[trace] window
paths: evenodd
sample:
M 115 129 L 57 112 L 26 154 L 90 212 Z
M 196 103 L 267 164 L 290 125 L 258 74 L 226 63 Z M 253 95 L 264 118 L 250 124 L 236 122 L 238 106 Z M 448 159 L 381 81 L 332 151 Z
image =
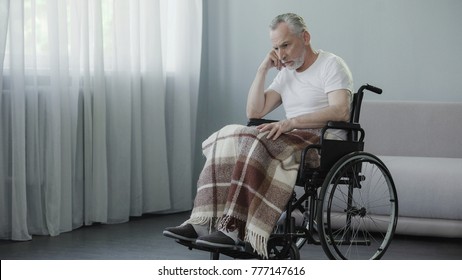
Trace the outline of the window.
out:
M 144 5 L 144 1 L 121 1 L 122 5 L 126 5 L 128 9 L 133 8 L 128 14 L 129 22 L 125 22 L 125 18 L 117 18 L 114 12 L 114 5 L 119 2 L 112 0 L 101 0 L 101 6 L 96 6 L 97 1 L 55 0 L 23 0 L 24 14 L 24 53 L 20 48 L 16 54 L 11 48 L 11 36 L 18 36 L 18 34 L 12 35 L 9 28 L 4 65 L 6 75 L 10 67 L 10 55 L 17 55 L 24 56 L 24 61 L 26 72 L 35 70 L 39 73 L 47 73 L 50 67 L 50 59 L 57 55 L 53 50 L 59 47 L 59 54 L 70 60 L 69 67 L 71 68 L 77 64 L 80 68 L 87 67 L 94 70 L 94 59 L 101 59 L 95 56 L 95 48 L 103 47 L 104 70 L 109 71 L 113 70 L 115 61 L 114 51 L 120 51 L 119 47 L 114 45 L 120 29 L 130 28 L 128 32 L 140 32 L 132 27 L 141 25 L 138 12 L 142 13 L 143 9 L 134 9 L 134 5 Z M 163 62 L 165 71 L 170 72 L 175 71 L 176 58 L 175 53 L 177 45 L 178 16 L 175 16 L 179 7 L 177 0 L 160 0 L 161 13 L 162 45 Z M 53 39 L 49 34 L 53 34 Z

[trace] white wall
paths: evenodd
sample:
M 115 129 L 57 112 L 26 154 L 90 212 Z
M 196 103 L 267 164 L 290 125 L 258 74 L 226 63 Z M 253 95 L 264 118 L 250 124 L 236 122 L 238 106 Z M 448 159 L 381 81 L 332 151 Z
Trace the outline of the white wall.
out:
M 229 122 L 245 122 L 245 105 L 247 92 L 258 66 L 271 46 L 269 41 L 268 24 L 275 15 L 286 12 L 296 12 L 305 18 L 312 36 L 313 47 L 333 52 L 343 57 L 352 70 L 356 88 L 367 82 L 383 88 L 385 93 L 381 96 L 368 96 L 369 99 L 396 100 L 462 101 L 462 1 L 456 0 L 315 0 L 205 0 L 204 58 L 201 89 L 202 99 L 209 129 L 214 130 Z
M 457 0 L 259 0 L 204 0 L 204 42 L 197 143 L 198 161 L 202 160 L 200 156 L 200 143 L 212 132 L 229 123 L 246 123 L 245 106 L 247 93 L 259 64 L 271 47 L 269 39 L 268 24 L 275 15 L 287 12 L 295 12 L 304 17 L 311 31 L 313 47 L 336 53 L 341 56 L 351 68 L 357 89 L 362 83 L 369 83 L 383 88 L 384 92 L 382 96 L 368 95 L 365 99 L 394 100 L 413 100 L 462 102 L 462 1 Z M 268 117 L 283 118 L 282 109 Z M 203 164 L 197 163 L 196 171 L 200 170 Z M 275 70 L 271 73 L 270 78 L 275 76 Z

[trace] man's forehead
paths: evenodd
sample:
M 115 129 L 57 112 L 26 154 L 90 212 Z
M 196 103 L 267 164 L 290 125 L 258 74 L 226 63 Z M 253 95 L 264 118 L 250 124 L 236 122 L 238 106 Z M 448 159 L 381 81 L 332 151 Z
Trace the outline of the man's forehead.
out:
M 282 22 L 273 30 L 270 30 L 270 39 L 273 45 L 277 46 L 278 45 L 282 44 L 290 40 L 293 35 L 290 29 L 286 23 Z

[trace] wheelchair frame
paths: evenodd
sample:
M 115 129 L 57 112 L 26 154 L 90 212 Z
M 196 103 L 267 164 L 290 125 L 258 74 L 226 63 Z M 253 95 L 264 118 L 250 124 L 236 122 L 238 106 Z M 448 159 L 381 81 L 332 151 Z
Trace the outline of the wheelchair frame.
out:
M 372 154 L 363 151 L 365 133 L 358 122 L 364 91 L 364 89 L 381 95 L 383 90 L 365 83 L 353 97 L 350 122 L 330 122 L 322 129 L 320 143 L 306 147 L 302 152 L 300 165 L 295 188 L 302 187 L 304 192 L 298 196 L 295 189 L 286 209 L 286 216 L 282 225 L 277 227 L 270 237 L 268 243 L 268 255 L 270 259 L 300 259 L 299 250 L 306 244 L 321 245 L 329 259 L 381 259 L 393 239 L 398 217 L 398 199 L 395 186 L 390 172 L 381 160 Z M 233 248 L 213 248 L 197 246 L 194 242 L 176 241 L 190 249 L 209 251 L 211 259 L 219 259 L 220 254 L 239 259 L 260 258 L 247 243 L 237 245 Z M 305 159 L 308 152 L 314 149 L 321 155 L 319 168 L 305 168 Z M 340 129 L 349 132 L 346 140 L 332 140 L 324 138 L 325 132 L 331 129 Z M 297 209 L 304 215 L 303 224 L 297 225 L 292 214 Z M 274 122 L 274 120 L 258 119 L 250 119 L 247 126 L 253 126 L 263 123 Z

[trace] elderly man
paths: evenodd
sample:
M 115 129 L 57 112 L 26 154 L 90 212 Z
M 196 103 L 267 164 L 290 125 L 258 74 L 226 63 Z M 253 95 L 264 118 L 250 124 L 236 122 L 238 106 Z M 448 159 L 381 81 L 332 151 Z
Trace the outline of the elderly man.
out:
M 320 129 L 329 121 L 348 121 L 349 117 L 352 88 L 352 75 L 342 59 L 332 53 L 312 49 L 310 34 L 303 19 L 296 14 L 288 13 L 277 16 L 270 24 L 270 36 L 272 48 L 259 67 L 248 94 L 247 118 L 262 118 L 282 104 L 286 114 L 286 119 L 276 122 L 263 124 L 256 127 L 246 127 L 238 125 L 229 125 L 211 135 L 203 144 L 203 150 L 207 160 L 198 181 L 198 189 L 191 217 L 180 226 L 164 229 L 165 236 L 188 241 L 194 241 L 202 246 L 215 247 L 233 247 L 243 241 L 250 243 L 256 252 L 262 256 L 267 256 L 267 241 L 279 217 L 284 210 L 293 190 L 299 165 L 300 151 L 308 145 L 319 141 Z M 265 90 L 264 85 L 268 73 L 273 67 L 280 71 L 269 87 Z M 331 131 L 329 137 L 341 139 L 345 137 L 342 131 Z M 314 166 L 318 163 L 314 159 L 310 164 Z

